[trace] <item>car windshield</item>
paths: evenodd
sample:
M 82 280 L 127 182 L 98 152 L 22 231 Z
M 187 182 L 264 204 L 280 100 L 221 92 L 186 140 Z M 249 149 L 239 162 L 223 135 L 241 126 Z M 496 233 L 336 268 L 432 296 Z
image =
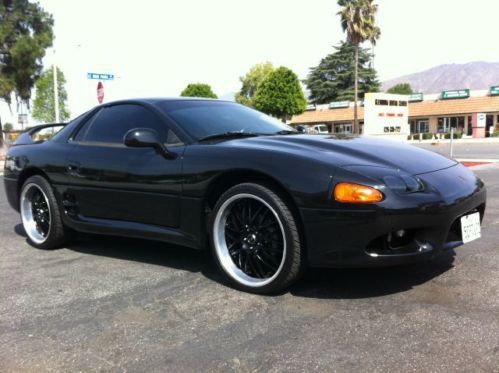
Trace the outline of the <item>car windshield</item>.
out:
M 196 140 L 202 139 L 212 135 L 237 132 L 259 134 L 274 134 L 285 131 L 296 132 L 293 128 L 273 118 L 262 113 L 239 104 L 228 102 L 219 101 L 187 100 L 163 101 L 157 103 L 158 107 Z

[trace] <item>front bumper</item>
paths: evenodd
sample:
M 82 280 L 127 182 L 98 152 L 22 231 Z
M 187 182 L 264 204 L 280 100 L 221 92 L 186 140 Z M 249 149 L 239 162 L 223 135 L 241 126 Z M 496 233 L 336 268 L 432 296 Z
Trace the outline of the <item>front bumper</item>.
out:
M 486 190 L 482 182 L 471 173 L 460 166 L 419 176 L 427 186 L 428 192 L 396 197 L 390 195 L 382 204 L 370 206 L 336 206 L 340 208 L 318 209 L 301 208 L 300 211 L 304 224 L 307 247 L 308 262 L 313 267 L 373 267 L 405 264 L 432 259 L 444 250 L 456 247 L 462 244 L 460 233 L 459 218 L 468 213 L 478 211 L 483 220 L 486 200 Z M 394 233 L 401 230 L 406 231 L 406 237 L 393 247 L 388 243 Z

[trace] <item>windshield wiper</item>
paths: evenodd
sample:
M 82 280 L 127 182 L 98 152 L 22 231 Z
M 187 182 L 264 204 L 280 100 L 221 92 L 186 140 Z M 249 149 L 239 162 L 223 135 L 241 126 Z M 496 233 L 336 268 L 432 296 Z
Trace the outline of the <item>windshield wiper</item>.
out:
M 273 133 L 276 135 L 285 135 L 294 134 L 298 134 L 301 132 L 294 130 L 283 130 Z
M 229 131 L 224 133 L 214 134 L 203 137 L 198 140 L 199 142 L 209 140 L 216 139 L 233 138 L 254 137 L 262 135 L 262 134 L 254 132 Z

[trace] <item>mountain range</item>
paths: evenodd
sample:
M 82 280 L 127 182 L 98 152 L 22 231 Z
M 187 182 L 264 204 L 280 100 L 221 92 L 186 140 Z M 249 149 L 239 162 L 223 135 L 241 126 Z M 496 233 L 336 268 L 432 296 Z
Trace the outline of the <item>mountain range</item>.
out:
M 424 71 L 411 74 L 388 80 L 382 83 L 382 90 L 385 91 L 391 87 L 399 83 L 410 83 L 414 92 L 431 93 L 437 93 L 444 90 L 461 89 L 467 88 L 474 90 L 488 89 L 492 86 L 499 85 L 499 62 L 492 62 L 477 61 L 463 64 L 446 64 L 437 66 Z

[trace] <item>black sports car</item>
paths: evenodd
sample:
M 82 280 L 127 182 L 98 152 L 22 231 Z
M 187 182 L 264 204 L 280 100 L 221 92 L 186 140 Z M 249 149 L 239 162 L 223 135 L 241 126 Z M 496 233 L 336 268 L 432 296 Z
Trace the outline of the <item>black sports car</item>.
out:
M 327 135 L 306 135 L 259 112 L 231 102 L 197 99 L 136 99 L 101 105 L 73 120 L 48 141 L 40 143 L 25 137 L 9 150 L 6 160 L 4 182 L 10 204 L 19 212 L 30 243 L 37 248 L 51 249 L 65 244 L 73 231 L 155 239 L 198 249 L 210 247 L 221 270 L 234 285 L 247 291 L 266 293 L 283 289 L 296 279 L 305 267 L 361 267 L 399 264 L 431 259 L 442 251 L 479 237 L 486 200 L 484 183 L 461 164 L 431 152 L 397 142 L 363 137 L 338 137 Z

